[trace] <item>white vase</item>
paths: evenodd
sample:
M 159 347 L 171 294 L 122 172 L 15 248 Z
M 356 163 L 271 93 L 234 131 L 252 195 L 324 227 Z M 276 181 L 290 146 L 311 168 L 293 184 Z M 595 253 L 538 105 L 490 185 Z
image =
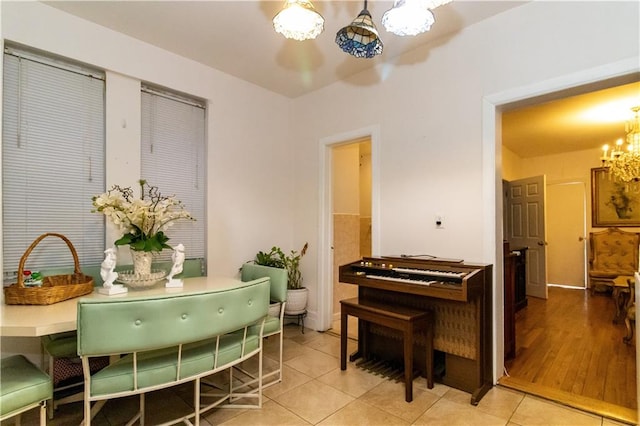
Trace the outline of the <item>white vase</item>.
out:
M 293 315 L 305 313 L 307 303 L 308 295 L 308 288 L 300 288 L 298 289 L 288 289 L 287 294 L 285 308 L 285 313 Z
M 131 253 L 133 262 L 134 273 L 136 277 L 140 277 L 142 278 L 151 276 L 152 256 L 152 252 L 139 251 L 131 249 Z

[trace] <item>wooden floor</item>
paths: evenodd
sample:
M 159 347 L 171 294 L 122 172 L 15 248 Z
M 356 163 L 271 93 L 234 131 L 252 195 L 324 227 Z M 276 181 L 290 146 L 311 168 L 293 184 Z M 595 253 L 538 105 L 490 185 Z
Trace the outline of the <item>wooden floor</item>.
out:
M 626 330 L 623 321 L 616 325 L 612 321 L 615 310 L 611 296 L 604 294 L 590 295 L 588 291 L 550 287 L 548 300 L 528 297 L 528 306 L 516 313 L 516 358 L 505 362 L 508 375 L 520 382 L 529 383 L 553 390 L 557 394 L 589 398 L 631 409 L 637 410 L 636 387 L 635 338 L 630 346 L 622 342 Z

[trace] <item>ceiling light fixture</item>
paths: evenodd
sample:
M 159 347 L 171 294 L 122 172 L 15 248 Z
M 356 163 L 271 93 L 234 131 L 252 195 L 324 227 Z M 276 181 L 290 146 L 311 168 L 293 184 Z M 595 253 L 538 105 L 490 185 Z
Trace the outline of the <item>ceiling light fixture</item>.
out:
M 275 31 L 283 35 L 287 38 L 301 41 L 315 38 L 324 30 L 324 18 L 315 9 L 310 0 L 285 0 L 284 8 L 273 18 L 273 23 Z
M 382 18 L 382 23 L 386 30 L 400 36 L 415 35 L 428 31 L 435 20 L 433 13 L 425 6 L 426 0 L 395 0 L 393 8 L 385 12 Z
M 431 10 L 441 5 L 451 2 L 451 0 L 395 0 L 393 8 L 385 12 L 382 19 L 382 22 L 386 30 L 400 36 L 413 36 L 430 30 L 431 26 L 435 22 L 435 18 Z
M 624 141 L 620 138 L 611 150 L 608 144 L 603 146 L 603 155 L 601 159 L 604 167 L 607 167 L 613 178 L 624 183 L 640 182 L 640 106 L 631 108 L 635 115 L 633 119 L 628 121 L 625 126 L 627 148 L 623 148 Z
M 367 0 L 364 0 L 364 8 L 356 18 L 347 26 L 338 31 L 336 35 L 336 42 L 343 51 L 353 56 L 360 58 L 372 58 L 377 55 L 382 54 L 383 49 L 383 45 L 376 28 L 372 20 L 371 15 L 367 9 Z

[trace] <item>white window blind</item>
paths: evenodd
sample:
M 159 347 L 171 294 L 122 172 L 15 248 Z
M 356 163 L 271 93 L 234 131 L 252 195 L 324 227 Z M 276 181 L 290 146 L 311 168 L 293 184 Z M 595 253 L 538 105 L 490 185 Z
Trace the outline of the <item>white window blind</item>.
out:
M 70 239 L 78 254 L 81 265 L 99 265 L 103 258 L 104 242 L 104 217 L 91 213 L 91 197 L 105 190 L 104 170 L 105 153 L 104 124 L 104 77 L 92 70 L 81 72 L 82 67 L 72 64 L 67 69 L 62 62 L 27 53 L 25 58 L 21 52 L 8 48 L 4 53 L 2 171 L 3 207 L 3 271 L 5 281 L 17 272 L 20 259 L 32 242 L 40 235 L 49 232 L 61 233 Z M 28 257 L 26 268 L 40 270 L 72 266 L 73 258 L 65 243 L 57 237 L 44 238 Z
M 168 245 L 175 246 L 180 243 L 184 244 L 187 259 L 204 259 L 206 246 L 206 169 L 205 144 L 206 112 L 204 103 L 197 100 L 184 98 L 180 95 L 163 92 L 149 87 L 143 87 L 142 98 L 142 119 L 141 168 L 142 178 L 152 185 L 157 186 L 163 195 L 176 195 L 177 199 L 181 200 L 196 221 L 178 221 L 165 232 L 170 239 Z M 161 252 L 161 258 L 168 259 L 172 255 L 168 249 Z

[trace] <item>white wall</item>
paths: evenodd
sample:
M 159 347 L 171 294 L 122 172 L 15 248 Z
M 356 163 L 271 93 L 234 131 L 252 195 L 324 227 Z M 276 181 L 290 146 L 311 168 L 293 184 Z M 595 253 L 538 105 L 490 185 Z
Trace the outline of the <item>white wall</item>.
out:
M 333 182 L 333 188 L 336 189 L 333 193 L 333 214 L 343 214 L 360 215 L 360 195 L 359 174 L 360 170 L 359 163 L 359 153 L 360 149 L 358 144 L 351 144 L 333 148 L 333 170 L 332 174 Z
M 208 265 L 210 272 L 233 275 L 242 261 L 252 258 L 256 251 L 278 245 L 286 249 L 310 242 L 310 251 L 301 264 L 310 291 L 310 316 L 308 324 L 313 327 L 319 295 L 317 253 L 321 249 L 319 231 L 320 170 L 320 140 L 366 128 L 379 129 L 379 151 L 374 150 L 373 172 L 379 179 L 379 224 L 373 231 L 380 243 L 379 253 L 426 253 L 475 261 L 493 262 L 496 254 L 485 247 L 488 219 L 483 208 L 492 195 L 484 185 L 482 107 L 485 97 L 629 58 L 638 58 L 638 2 L 530 2 L 390 61 L 395 65 L 381 66 L 292 101 L 210 68 L 77 18 L 37 2 L 2 2 L 2 37 L 98 66 L 112 72 L 126 94 L 107 99 L 108 138 L 116 137 L 120 115 L 135 113 L 125 98 L 131 97 L 131 81 L 146 81 L 208 99 Z M 112 157 L 107 172 L 108 180 L 131 179 Z M 446 216 L 445 230 L 435 230 L 435 215 Z M 117 143 L 109 138 L 108 146 Z
M 502 178 L 505 180 L 510 181 L 518 179 L 526 176 L 522 176 L 522 158 L 504 146 L 502 146 L 502 156 L 501 160 L 502 172 Z
M 381 127 L 380 169 L 381 179 L 381 253 L 416 252 L 481 261 L 490 259 L 482 249 L 482 219 L 479 208 L 482 204 L 481 119 L 481 103 L 484 96 L 582 69 L 638 55 L 638 3 L 550 2 L 532 2 L 465 29 L 448 40 L 410 52 L 396 60 L 393 68 L 379 67 L 295 100 L 293 120 L 297 143 L 296 160 L 296 193 L 303 194 L 295 205 L 300 212 L 295 232 L 306 236 L 315 234 L 313 218 L 317 217 L 318 145 L 320 139 L 377 123 Z M 446 230 L 435 230 L 433 217 L 442 213 L 447 219 Z
M 483 128 L 483 106 L 501 99 L 516 101 L 519 93 L 543 94 L 548 81 L 626 60 L 639 64 L 638 2 L 530 2 L 460 31 L 451 37 L 417 49 L 393 60 L 394 66 L 379 66 L 295 100 L 292 118 L 295 145 L 296 209 L 294 239 L 309 240 L 310 248 L 324 243 L 317 231 L 321 222 L 319 200 L 323 199 L 323 184 L 318 166 L 322 162 L 320 145 L 325 141 L 361 128 L 380 127 L 379 159 L 374 159 L 374 172 L 380 176 L 379 225 L 372 230 L 380 241 L 378 254 L 421 253 L 492 263 L 499 272 L 501 264 L 493 238 L 501 223 L 496 207 L 492 159 L 496 157 L 493 141 L 484 138 L 497 132 Z M 316 283 L 310 292 L 310 308 L 321 317 L 324 313 L 323 300 L 330 300 L 324 292 L 325 283 Z M 501 314 L 494 312 L 494 334 L 498 342 L 496 346 L 497 371 L 501 370 L 500 332 Z M 302 264 L 303 273 L 308 276 L 330 277 L 323 265 Z M 502 306 L 501 281 L 496 280 L 494 306 Z M 445 229 L 437 230 L 433 220 L 437 214 L 446 217 Z M 318 250 L 330 252 L 329 247 L 320 246 Z
M 97 66 L 107 71 L 106 115 L 107 161 L 107 184 L 135 185 L 139 175 L 140 109 L 140 81 L 148 82 L 208 100 L 208 149 L 208 218 L 196 218 L 208 222 L 208 270 L 215 274 L 234 275 L 243 261 L 251 259 L 259 251 L 277 244 L 286 249 L 292 246 L 292 213 L 293 169 L 291 165 L 289 122 L 290 100 L 221 72 L 62 12 L 38 2 L 2 2 L 2 38 Z
M 514 154 L 503 160 L 503 169 L 514 169 L 513 164 L 518 164 L 518 170 L 513 172 L 508 180 L 514 180 L 533 176 L 546 175 L 547 179 L 547 185 L 561 183 L 565 183 L 570 181 L 583 183 L 587 191 L 587 232 L 597 232 L 603 230 L 603 227 L 592 228 L 591 205 L 591 169 L 601 167 L 600 158 L 602 151 L 598 148 L 567 153 L 521 159 Z M 638 232 L 638 228 L 629 227 L 624 229 L 631 232 Z
M 208 128 L 207 137 L 208 165 L 207 218 L 196 218 L 206 221 L 208 230 L 208 274 L 234 276 L 244 261 L 252 259 L 257 251 L 280 245 L 286 252 L 292 247 L 292 226 L 293 174 L 289 127 L 291 100 L 200 64 L 67 14 L 42 3 L 30 2 L 0 2 L 3 42 L 12 41 L 99 67 L 107 71 L 106 114 L 107 166 L 106 172 L 107 184 L 135 185 L 140 171 L 140 81 L 148 82 L 202 98 L 207 100 Z M 38 352 L 37 342 L 27 346 L 26 339 L 2 339 L 2 354 L 13 352 Z

